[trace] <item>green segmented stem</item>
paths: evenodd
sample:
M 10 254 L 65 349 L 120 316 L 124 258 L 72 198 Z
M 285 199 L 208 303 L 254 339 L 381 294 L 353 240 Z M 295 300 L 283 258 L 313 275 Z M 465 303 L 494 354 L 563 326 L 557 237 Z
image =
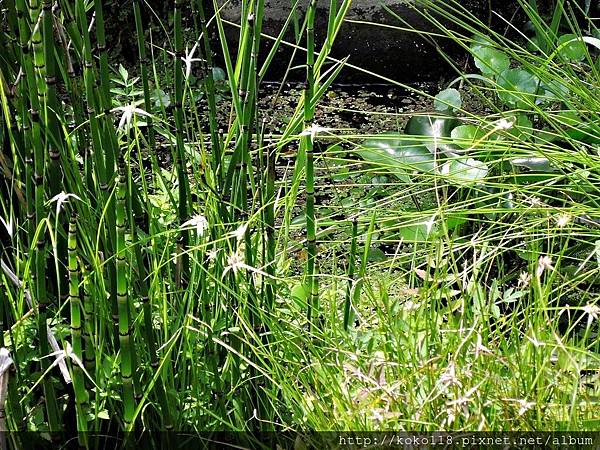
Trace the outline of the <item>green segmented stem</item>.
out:
M 149 80 L 147 66 L 147 59 L 144 34 L 139 1 L 135 0 L 133 3 L 134 14 L 139 57 L 140 61 L 140 72 L 142 81 L 144 97 L 144 105 L 147 112 L 152 111 L 152 105 Z M 147 133 L 148 145 L 151 150 L 155 148 L 156 143 L 155 138 L 154 122 L 152 116 L 148 116 L 146 119 L 147 127 Z M 149 151 L 150 155 L 152 159 L 153 167 L 158 167 L 155 151 Z
M 118 318 L 118 329 L 120 349 L 122 389 L 123 395 L 123 418 L 125 429 L 130 429 L 133 423 L 135 411 L 135 404 L 133 380 L 133 367 L 134 361 L 132 344 L 129 293 L 127 279 L 127 253 L 125 237 L 127 216 L 126 193 L 127 188 L 123 160 L 119 165 L 117 189 L 116 228 L 117 234 L 116 272 L 117 278 L 116 282 L 117 290 Z
M 41 17 L 43 36 L 44 67 L 42 80 L 45 86 L 45 100 L 42 108 L 47 151 L 49 157 L 47 170 L 48 182 L 48 196 L 54 197 L 63 190 L 63 172 L 61 166 L 61 160 L 65 154 L 63 130 L 59 123 L 59 117 L 62 117 L 62 108 L 58 102 L 56 85 L 57 81 L 55 54 L 56 56 L 54 25 L 52 9 L 52 1 L 44 0 Z M 64 264 L 58 264 L 56 276 L 56 294 L 61 301 L 65 300 L 68 296 L 67 282 L 68 278 L 68 272 Z M 67 255 L 67 239 L 62 222 L 56 218 L 55 225 L 57 229 L 55 234 L 57 239 L 56 248 L 58 255 Z M 79 170 L 75 165 L 75 173 Z
M 95 185 L 96 214 L 99 218 L 103 214 L 106 206 L 106 225 L 100 232 L 103 248 L 107 255 L 114 254 L 116 247 L 115 229 L 116 229 L 114 208 L 110 193 L 112 170 L 108 170 L 105 158 L 106 146 L 109 145 L 103 124 L 99 118 L 102 116 L 103 109 L 99 99 L 99 92 L 97 88 L 97 79 L 92 52 L 92 46 L 86 12 L 86 3 L 82 0 L 77 0 L 76 6 L 77 28 L 81 35 L 82 43 L 83 76 L 87 109 L 87 115 L 92 143 L 93 162 Z M 107 282 L 113 317 L 118 321 L 118 311 L 116 281 L 116 264 L 114 258 L 108 258 L 106 264 L 108 273 Z M 115 341 L 119 340 L 115 327 Z M 113 126 L 111 121 L 109 126 Z
M 344 330 L 347 331 L 352 317 L 352 304 L 351 297 L 352 287 L 354 280 L 355 263 L 356 257 L 357 245 L 358 221 L 356 217 L 354 217 L 352 225 L 352 235 L 348 266 L 348 283 L 346 291 L 346 295 L 344 311 Z
M 217 189 L 222 185 L 223 173 L 223 159 L 221 143 L 218 133 L 217 115 L 215 86 L 213 74 L 213 68 L 214 70 L 212 51 L 209 33 L 206 21 L 206 17 L 203 0 L 196 0 L 200 24 L 200 28 L 203 38 L 205 66 L 205 88 L 209 110 L 209 121 L 212 149 L 212 157 L 211 159 L 216 182 Z
M 148 287 L 145 281 L 147 279 L 149 263 L 147 254 L 142 249 L 140 244 L 135 247 L 136 254 L 139 270 L 140 287 L 143 309 L 144 336 L 150 357 L 150 365 L 153 371 L 157 369 L 159 364 L 157 355 L 157 351 L 153 328 L 152 305 Z M 146 65 L 147 61 L 145 43 L 139 1 L 135 0 L 133 4 L 141 73 L 144 95 L 144 104 L 147 111 L 151 111 L 152 107 L 148 75 Z M 158 399 L 161 407 L 163 425 L 167 430 L 172 428 L 170 409 L 163 383 L 158 383 L 156 387 Z M 147 126 L 147 135 L 153 170 L 160 171 L 154 149 L 156 145 L 152 115 L 146 118 Z M 133 241 L 138 234 L 135 226 L 131 225 Z M 132 185 L 131 190 L 136 189 Z M 147 234 L 150 230 L 144 230 Z
M 96 45 L 97 50 L 99 54 L 99 73 L 98 106 L 103 113 L 104 137 L 103 144 L 104 152 L 103 152 L 107 174 L 112 174 L 115 167 L 115 160 L 117 152 L 117 137 L 113 117 L 111 112 L 112 104 L 110 93 L 110 74 L 104 26 L 103 4 L 101 0 L 94 0 Z M 114 222 L 114 209 L 109 208 L 107 212 L 107 221 L 110 227 Z
M 103 4 L 101 0 L 94 0 L 96 47 L 99 57 L 99 71 L 96 80 L 96 111 L 102 113 L 99 122 L 99 131 L 102 140 L 100 152 L 99 159 L 103 159 L 104 174 L 103 181 L 99 186 L 104 195 L 103 205 L 109 205 L 106 209 L 107 236 L 106 249 L 107 254 L 112 254 L 116 248 L 114 232 L 115 228 L 115 218 L 114 197 L 109 194 L 114 182 L 115 157 L 118 151 L 118 141 L 112 111 L 112 102 L 110 94 L 110 74 L 104 26 Z M 110 258 L 108 262 L 109 278 L 113 279 L 112 275 L 116 270 L 114 259 Z M 117 287 L 113 284 L 109 284 L 110 293 L 113 300 L 117 295 Z
M 306 217 L 307 257 L 307 276 L 309 296 L 307 315 L 308 324 L 311 328 L 312 317 L 318 312 L 318 288 L 315 271 L 315 265 L 317 253 L 316 238 L 316 229 L 314 187 L 314 175 L 313 134 L 305 131 L 301 141 L 302 146 L 306 155 L 306 207 L 305 211 Z M 312 101 L 315 89 L 314 62 L 314 26 L 317 0 L 311 0 L 307 13 L 306 41 L 307 47 L 306 74 L 306 85 L 304 95 L 304 130 L 310 130 L 313 126 L 314 108 Z
M 26 196 L 29 200 L 27 203 L 27 222 L 25 239 L 29 242 L 29 248 L 32 248 L 34 243 L 30 241 L 34 235 L 36 226 L 35 223 L 35 202 L 30 200 L 35 198 L 35 189 L 33 173 L 34 169 L 33 160 L 33 153 L 34 143 L 41 142 L 39 121 L 33 121 L 28 107 L 30 106 L 31 111 L 39 111 L 36 82 L 30 45 L 30 31 L 27 18 L 27 12 L 24 0 L 18 0 L 15 5 L 18 19 L 21 67 L 25 74 L 25 81 L 20 83 L 20 92 L 22 99 L 21 114 L 25 119 L 23 124 L 24 144 L 24 152 L 21 156 L 25 164 L 25 171 L 26 179 L 25 184 Z
M 186 169 L 186 161 L 183 132 L 184 128 L 184 118 L 183 103 L 184 85 L 182 59 L 185 55 L 183 46 L 182 7 L 184 3 L 182 0 L 175 0 L 174 18 L 175 50 L 176 57 L 175 62 L 175 114 L 176 136 L 176 148 L 174 154 L 178 180 L 179 197 L 178 202 L 178 216 L 180 224 L 184 223 L 188 217 L 188 202 L 189 184 Z M 180 282 L 187 282 L 189 274 L 189 257 L 186 251 L 189 241 L 189 231 L 182 229 L 180 240 L 180 256 L 179 256 L 181 267 Z
M 29 68 L 28 80 L 30 89 L 32 107 L 31 111 L 32 135 L 31 143 L 34 147 L 33 166 L 35 209 L 35 223 L 39 224 L 46 218 L 44 178 L 46 167 L 46 154 L 41 132 L 41 107 L 45 102 L 46 86 L 43 78 L 45 74 L 44 52 L 40 21 L 41 17 L 41 5 L 39 1 L 33 0 L 29 2 L 29 16 L 33 29 L 31 35 L 31 41 L 33 49 L 33 64 L 36 74 Z M 47 356 L 50 352 L 47 330 L 47 310 L 48 302 L 46 284 L 46 260 L 47 256 L 45 236 L 45 230 L 41 230 L 36 243 L 35 260 L 35 292 L 38 303 L 38 331 L 41 356 Z M 43 381 L 43 385 L 49 429 L 54 433 L 61 429 L 55 391 L 50 377 L 46 376 Z M 49 368 L 49 358 L 41 358 L 41 365 L 42 373 Z
M 58 102 L 56 89 L 57 79 L 56 75 L 54 27 L 52 9 L 52 1 L 46 0 L 43 3 L 42 17 L 41 15 L 43 35 L 44 68 L 42 73 L 45 92 L 44 116 L 49 158 L 49 165 L 48 169 L 49 181 L 49 195 L 52 197 L 62 191 L 62 176 L 60 162 L 62 151 L 62 144 L 64 141 L 58 119 L 58 115 L 61 115 L 61 109 Z M 62 247 L 63 251 L 66 246 L 66 240 L 60 237 L 59 247 Z M 66 279 L 66 271 L 62 274 Z M 65 235 L 59 232 L 59 236 Z
M 72 352 L 81 364 L 83 359 L 82 335 L 84 328 L 80 290 L 80 272 L 78 258 L 77 235 L 77 219 L 74 213 L 69 221 L 68 240 L 68 262 L 69 284 L 69 298 L 71 321 Z M 87 416 L 88 402 L 88 397 L 86 389 L 84 375 L 82 367 L 76 361 L 72 363 L 73 382 L 76 404 L 77 428 L 79 433 L 80 445 L 85 445 L 85 434 L 88 430 Z
M 95 317 L 95 312 L 94 303 L 90 291 L 90 274 L 82 266 L 83 282 L 83 299 L 84 327 L 83 331 L 84 349 L 84 358 L 83 360 L 85 369 L 90 373 L 94 373 L 96 359 L 93 338 L 96 334 Z

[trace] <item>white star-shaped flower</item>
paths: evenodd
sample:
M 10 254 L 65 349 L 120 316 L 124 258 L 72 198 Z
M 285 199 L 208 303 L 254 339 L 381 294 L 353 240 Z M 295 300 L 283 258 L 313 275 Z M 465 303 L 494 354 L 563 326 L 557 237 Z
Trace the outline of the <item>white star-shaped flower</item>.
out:
M 118 129 L 124 130 L 130 126 L 135 114 L 148 117 L 151 115 L 143 109 L 137 107 L 135 103 L 129 105 L 116 107 L 110 111 L 113 112 L 121 112 L 121 118 L 119 122 Z
M 59 213 L 62 208 L 62 204 L 66 202 L 69 198 L 73 198 L 77 200 L 82 201 L 80 197 L 79 197 L 75 194 L 70 193 L 66 193 L 63 191 L 56 195 L 51 199 L 47 202 L 50 204 L 56 202 L 56 215 L 58 216 Z
M 198 236 L 203 236 L 205 232 L 209 227 L 209 224 L 205 216 L 200 214 L 193 217 L 181 225 L 181 229 L 186 229 L 190 227 L 195 228 Z

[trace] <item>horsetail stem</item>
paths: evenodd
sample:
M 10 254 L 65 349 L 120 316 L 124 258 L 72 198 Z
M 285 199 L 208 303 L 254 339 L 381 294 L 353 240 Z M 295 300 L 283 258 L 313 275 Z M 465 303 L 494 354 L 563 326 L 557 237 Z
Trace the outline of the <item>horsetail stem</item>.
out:
M 198 13 L 203 42 L 205 63 L 205 87 L 209 112 L 209 123 L 211 139 L 213 172 L 215 176 L 217 191 L 222 184 L 223 180 L 223 157 L 221 141 L 218 133 L 217 114 L 215 90 L 215 85 L 213 73 L 214 68 L 212 50 L 209 33 L 206 21 L 206 15 L 203 0 L 197 0 Z
M 93 341 L 96 334 L 96 324 L 94 303 L 90 291 L 91 278 L 91 273 L 83 267 L 81 267 L 83 282 L 83 305 L 84 321 L 83 337 L 84 343 L 84 366 L 88 373 L 94 373 L 94 369 L 96 360 L 95 351 L 95 346 Z
M 346 291 L 345 305 L 344 310 L 344 330 L 348 330 L 349 325 L 352 318 L 352 302 L 351 297 L 352 287 L 354 280 L 355 263 L 357 247 L 358 221 L 355 216 L 352 223 L 352 235 L 348 266 L 348 283 Z
M 131 308 L 129 300 L 128 271 L 128 261 L 125 237 L 127 226 L 126 221 L 127 217 L 126 196 L 127 188 L 125 174 L 124 162 L 122 159 L 119 164 L 116 199 L 117 206 L 116 211 L 116 225 L 117 243 L 116 262 L 118 317 L 118 329 L 121 363 L 121 373 L 123 400 L 123 418 L 125 429 L 129 429 L 133 424 L 135 408 L 133 377 L 134 352 L 131 331 Z
M 189 186 L 186 161 L 187 162 L 183 132 L 184 128 L 184 113 L 183 109 L 184 91 L 184 86 L 182 60 L 185 56 L 183 44 L 182 9 L 184 4 L 184 0 L 175 0 L 174 17 L 174 28 L 175 64 L 174 68 L 175 74 L 175 106 L 176 146 L 174 154 L 178 180 L 178 211 L 179 225 L 183 224 L 189 215 L 188 210 L 188 202 Z M 189 256 L 186 250 L 189 244 L 189 232 L 182 229 L 179 244 L 180 253 L 179 257 L 180 271 L 180 283 L 187 283 L 189 276 Z
M 85 317 L 82 313 L 81 295 L 80 288 L 80 271 L 78 258 L 77 225 L 77 217 L 74 213 L 69 221 L 68 240 L 68 262 L 69 284 L 69 296 L 71 323 L 72 352 L 76 359 L 72 365 L 73 379 L 73 385 L 76 403 L 77 428 L 79 433 L 80 440 L 80 444 L 85 444 L 85 434 L 88 430 L 87 416 L 88 402 L 87 389 L 86 391 L 83 369 L 79 364 L 83 364 L 83 356 L 82 333 L 84 333 L 84 323 Z
M 307 274 L 309 297 L 307 314 L 308 326 L 312 326 L 313 315 L 318 313 L 318 289 L 315 271 L 315 265 L 317 253 L 316 238 L 316 229 L 314 188 L 314 159 L 313 150 L 315 137 L 313 131 L 314 107 L 312 103 L 315 89 L 314 64 L 314 28 L 317 0 L 311 0 L 307 13 L 306 43 L 307 47 L 306 72 L 306 85 L 304 93 L 304 133 L 301 141 L 306 157 L 306 205 L 305 212 L 306 218 L 307 258 Z
M 41 132 L 41 121 L 42 107 L 45 103 L 46 88 L 43 78 L 45 74 L 45 64 L 43 42 L 41 27 L 41 6 L 39 1 L 34 0 L 29 3 L 29 15 L 32 26 L 31 41 L 34 53 L 33 62 L 34 73 L 30 67 L 28 79 L 31 95 L 32 107 L 30 112 L 32 132 L 32 138 L 31 143 L 34 147 L 33 166 L 35 209 L 35 224 L 42 224 L 46 217 L 44 181 L 46 169 L 46 154 Z M 46 286 L 46 261 L 47 255 L 45 235 L 46 231 L 43 225 L 35 245 L 35 292 L 38 303 L 38 333 L 41 356 L 47 356 L 50 352 L 47 329 L 47 310 L 48 302 Z M 48 424 L 51 432 L 57 432 L 61 428 L 55 391 L 51 379 L 47 376 L 43 379 L 43 384 Z M 44 373 L 49 367 L 48 358 L 41 358 L 41 368 Z
M 135 0 L 133 3 L 138 50 L 140 65 L 140 72 L 142 80 L 144 100 L 144 104 L 146 111 L 150 112 L 152 107 L 149 80 L 147 66 L 148 62 L 143 28 L 139 1 Z M 158 166 L 156 155 L 154 151 L 156 145 L 154 125 L 153 124 L 153 117 L 149 116 L 147 119 L 147 133 L 148 145 L 150 149 L 150 154 L 153 164 L 153 168 L 157 168 Z

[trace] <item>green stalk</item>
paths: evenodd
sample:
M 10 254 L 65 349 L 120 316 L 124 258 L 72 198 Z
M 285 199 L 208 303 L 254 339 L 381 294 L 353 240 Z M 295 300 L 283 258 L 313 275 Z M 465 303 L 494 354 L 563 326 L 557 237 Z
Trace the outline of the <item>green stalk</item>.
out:
M 305 212 L 306 216 L 307 258 L 307 274 L 309 297 L 307 314 L 308 326 L 312 327 L 312 316 L 318 313 L 318 289 L 315 271 L 316 255 L 317 257 L 314 189 L 314 157 L 313 153 L 314 137 L 310 131 L 313 125 L 314 113 L 314 107 L 312 101 L 315 89 L 314 64 L 314 25 L 317 0 L 311 0 L 307 13 L 306 43 L 307 47 L 306 74 L 306 86 L 304 94 L 304 133 L 301 139 L 301 145 L 306 155 L 306 205 Z
M 44 58 L 43 81 L 45 85 L 45 101 L 42 108 L 47 150 L 49 155 L 48 174 L 48 195 L 53 197 L 63 190 L 63 174 L 61 168 L 61 160 L 65 154 L 64 145 L 65 141 L 59 121 L 62 116 L 62 108 L 59 104 L 57 96 L 56 52 L 54 35 L 54 20 L 52 10 L 52 1 L 44 0 L 41 19 L 42 23 Z M 62 304 L 68 297 L 68 272 L 63 262 L 68 251 L 67 238 L 63 224 L 57 216 L 55 221 L 56 251 L 58 255 L 54 255 L 56 264 L 56 281 L 55 294 Z
M 353 294 L 353 304 L 358 305 L 360 300 L 361 293 L 367 266 L 369 252 L 371 245 L 372 238 L 375 226 L 376 215 L 376 211 L 374 208 L 371 218 L 365 241 L 365 246 L 363 252 L 360 269 L 359 267 L 358 281 L 356 282 Z
M 27 202 L 27 214 L 25 242 L 29 243 L 28 248 L 32 248 L 32 244 L 31 240 L 35 230 L 35 202 L 31 200 L 35 198 L 35 189 L 33 181 L 33 142 L 38 142 L 40 130 L 39 123 L 31 121 L 31 116 L 28 110 L 39 111 L 34 71 L 30 45 L 30 30 L 28 24 L 25 0 L 18 0 L 15 5 L 17 13 L 19 29 L 19 45 L 21 49 L 20 55 L 21 59 L 21 67 L 25 74 L 24 80 L 20 81 L 21 109 L 21 113 L 24 120 L 22 125 L 24 138 L 24 152 L 19 156 L 24 160 L 26 181 L 25 182 L 26 198 L 30 200 Z
M 128 262 L 125 235 L 127 227 L 126 220 L 127 216 L 126 199 L 127 186 L 125 174 L 124 161 L 120 161 L 117 188 L 116 228 L 117 236 L 116 271 L 117 300 L 118 306 L 118 329 L 120 348 L 122 389 L 123 397 L 123 415 L 124 427 L 127 431 L 132 427 L 135 413 L 135 405 L 133 381 L 133 364 L 134 360 L 131 331 L 131 316 L 127 278 Z
M 157 370 L 159 365 L 153 325 L 152 304 L 147 283 L 149 264 L 148 252 L 143 250 L 141 243 L 135 246 L 135 254 L 139 270 L 140 290 L 143 311 L 144 335 L 150 358 L 150 366 L 153 371 Z M 148 63 L 146 52 L 144 34 L 142 23 L 139 1 L 135 0 L 133 4 L 140 64 L 140 68 L 144 94 L 144 103 L 146 111 L 152 111 L 149 81 L 146 64 Z M 169 430 L 173 428 L 170 409 L 162 380 L 156 386 L 157 394 L 161 408 L 164 429 Z M 152 161 L 152 168 L 155 173 L 161 173 L 155 153 L 156 143 L 152 116 L 146 117 L 148 146 Z M 132 223 L 131 231 L 134 243 L 138 235 L 136 227 Z M 146 234 L 150 234 L 150 218 L 145 223 L 147 228 L 143 230 Z M 137 191 L 132 182 L 129 188 L 131 192 Z M 141 147 L 137 149 L 141 154 Z M 131 183 L 132 178 L 128 177 Z
M 352 233 L 351 244 L 348 267 L 348 283 L 346 291 L 346 295 L 344 313 L 344 330 L 347 331 L 352 318 L 352 308 L 351 293 L 354 280 L 355 263 L 357 247 L 358 221 L 355 216 L 352 223 Z
M 67 150 L 65 159 L 72 162 L 71 176 L 77 177 L 81 177 L 79 170 L 75 153 L 77 153 L 83 160 L 83 178 L 85 181 L 85 187 L 91 191 L 94 185 L 93 178 L 93 174 L 92 159 L 90 155 L 88 141 L 89 137 L 86 132 L 84 108 L 84 102 L 80 90 L 80 86 L 81 82 L 80 78 L 76 73 L 67 36 L 65 26 L 57 19 L 55 19 L 55 27 L 60 39 L 66 67 L 64 67 L 67 90 L 70 98 L 70 104 L 73 110 L 73 116 L 68 125 L 68 129 L 69 133 L 74 133 L 77 143 L 76 152 L 71 149 Z M 73 23 L 73 18 L 69 11 L 64 11 L 65 18 L 65 22 Z
M 207 26 L 203 0 L 197 0 L 197 4 L 200 22 L 200 28 L 203 38 L 205 66 L 205 88 L 209 110 L 209 123 L 212 147 L 212 158 L 213 170 L 215 175 L 217 191 L 222 184 L 223 180 L 223 156 L 221 144 L 218 133 L 217 115 L 215 89 L 213 74 L 214 65 L 210 40 L 209 31 Z
M 94 0 L 95 26 L 97 46 L 97 50 L 99 54 L 99 83 L 98 87 L 99 99 L 98 105 L 101 111 L 104 112 L 103 120 L 104 128 L 104 150 L 105 168 L 108 174 L 112 174 L 115 167 L 115 160 L 117 152 L 117 138 L 112 113 L 110 112 L 112 105 L 110 90 L 110 72 L 108 62 L 108 56 L 104 26 L 103 2 L 100 0 Z M 109 227 L 114 223 L 114 210 L 109 207 L 107 216 Z
M 43 43 L 40 23 L 41 15 L 40 1 L 32 0 L 29 4 L 29 15 L 33 28 L 31 38 L 34 54 L 34 67 L 39 73 L 36 79 L 37 93 L 29 99 L 33 102 L 37 96 L 37 104 L 32 104 L 31 117 L 33 136 L 32 143 L 34 147 L 34 172 L 35 222 L 39 225 L 46 219 L 44 178 L 46 170 L 45 149 L 41 134 L 40 99 L 45 102 L 46 87 L 43 79 L 45 66 Z M 47 256 L 45 230 L 40 231 L 36 244 L 35 259 L 35 292 L 38 304 L 38 332 L 41 356 L 44 357 L 50 353 L 47 329 L 47 310 L 48 302 L 46 280 L 46 260 Z M 50 376 L 46 376 L 43 381 L 43 385 L 48 423 L 51 432 L 58 432 L 61 428 L 55 391 Z M 49 358 L 41 358 L 41 369 L 44 373 L 49 367 Z M 31 72 L 27 80 L 31 83 L 30 92 L 34 90 L 33 74 Z
M 266 273 L 271 277 L 265 281 L 264 309 L 267 314 L 271 311 L 275 304 L 275 290 L 274 281 L 276 270 L 276 260 L 275 211 L 275 191 L 276 169 L 275 159 L 276 157 L 276 146 L 269 145 L 266 149 L 266 171 L 264 195 L 264 221 L 266 250 L 265 254 L 264 265 Z
M 250 165 L 250 156 L 248 148 L 252 131 L 251 129 L 254 105 L 253 96 L 256 92 L 253 87 L 255 78 L 255 71 L 253 71 L 254 35 L 256 19 L 253 2 L 250 2 L 244 9 L 242 16 L 244 23 L 241 30 L 240 49 L 236 66 L 236 75 L 239 74 L 238 91 L 239 102 L 237 109 L 239 115 L 237 119 L 239 128 L 236 139 L 236 146 L 229 166 L 228 177 L 234 179 L 232 198 L 232 217 L 239 218 L 241 213 L 242 219 L 247 219 L 247 203 L 248 169 Z M 251 176 L 249 182 L 254 183 Z
M 83 362 L 82 333 L 84 327 L 82 319 L 82 307 L 80 293 L 80 273 L 78 259 L 77 226 L 77 219 L 75 214 L 72 214 L 69 224 L 68 243 L 69 298 L 71 321 L 71 328 L 72 350 L 79 362 Z M 88 402 L 88 397 L 85 385 L 84 373 L 81 367 L 76 362 L 72 364 L 73 382 L 73 386 L 75 395 L 78 437 L 80 445 L 85 445 L 85 434 L 88 430 L 87 416 Z
M 87 108 L 87 118 L 89 122 L 92 145 L 94 176 L 96 183 L 95 196 L 97 217 L 103 215 L 106 208 L 106 225 L 100 232 L 103 251 L 108 255 L 115 254 L 115 231 L 116 227 L 110 192 L 110 186 L 112 171 L 106 165 L 105 153 L 107 152 L 106 147 L 111 144 L 107 142 L 110 138 L 106 136 L 105 129 L 100 119 L 103 108 L 99 99 L 100 95 L 97 86 L 97 79 L 92 52 L 91 38 L 89 33 L 86 9 L 86 3 L 82 0 L 77 0 L 76 6 L 77 20 L 77 27 L 82 38 L 83 75 Z M 116 265 L 113 258 L 109 258 L 106 263 L 108 274 L 107 281 L 113 319 L 116 325 L 118 322 L 118 307 L 116 281 Z M 115 326 L 115 341 L 120 340 Z
M 106 206 L 107 242 L 105 249 L 107 254 L 112 254 L 116 248 L 116 240 L 114 233 L 116 226 L 114 199 L 109 193 L 113 187 L 116 158 L 118 151 L 118 141 L 112 113 L 112 103 L 110 91 L 110 72 L 108 62 L 108 56 L 104 26 L 103 2 L 99 0 L 94 0 L 96 47 L 99 57 L 99 67 L 98 76 L 95 80 L 97 93 L 95 110 L 102 113 L 98 122 L 100 126 L 99 131 L 102 141 L 102 149 L 98 159 L 103 159 L 104 178 L 99 188 L 104 192 L 103 206 Z M 109 279 L 113 281 L 116 270 L 114 258 L 108 260 Z M 111 298 L 115 299 L 118 294 L 116 286 L 109 283 Z M 113 309 L 116 304 L 113 299 Z
M 84 348 L 84 366 L 88 373 L 94 373 L 96 358 L 95 353 L 94 336 L 96 336 L 95 312 L 94 303 L 90 292 L 91 274 L 88 270 L 81 267 L 83 278 L 83 296 L 84 328 L 83 332 Z
M 44 67 L 43 71 L 46 97 L 44 112 L 45 126 L 44 128 L 47 135 L 48 143 L 48 150 L 50 159 L 49 170 L 49 195 L 53 197 L 62 191 L 62 176 L 60 168 L 61 151 L 64 140 L 57 115 L 61 114 L 61 109 L 58 102 L 56 88 L 57 78 L 56 73 L 54 29 L 54 24 L 52 10 L 52 1 L 45 0 L 43 4 L 42 21 L 43 33 Z M 66 240 L 61 238 L 59 244 L 59 248 L 66 249 Z M 66 270 L 64 272 L 60 278 L 66 279 Z
M 142 82 L 144 97 L 144 104 L 146 111 L 151 112 L 152 108 L 149 80 L 147 66 L 148 62 L 145 45 L 144 32 L 142 25 L 141 13 L 140 8 L 139 1 L 135 0 L 133 3 L 134 14 L 140 66 L 139 65 Z M 153 165 L 153 169 L 159 167 L 156 159 L 156 154 L 154 150 L 156 145 L 154 125 L 152 116 L 146 117 L 147 129 L 147 138 Z
M 177 171 L 179 199 L 178 210 L 178 217 L 180 225 L 184 223 L 189 216 L 188 207 L 189 183 L 186 168 L 186 159 L 183 134 L 184 126 L 183 96 L 184 90 L 184 76 L 182 64 L 182 59 L 185 55 L 183 45 L 182 8 L 184 0 L 175 0 L 174 18 L 175 68 L 175 106 L 176 148 L 174 154 L 174 162 Z M 179 259 L 180 269 L 179 282 L 182 283 L 189 281 L 189 256 L 187 250 L 189 243 L 189 232 L 186 230 L 182 230 L 178 245 L 180 254 Z

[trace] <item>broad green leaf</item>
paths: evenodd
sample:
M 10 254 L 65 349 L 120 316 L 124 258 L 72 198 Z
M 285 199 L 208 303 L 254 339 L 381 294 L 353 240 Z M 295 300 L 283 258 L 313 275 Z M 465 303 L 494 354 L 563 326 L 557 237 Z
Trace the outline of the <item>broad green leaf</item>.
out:
M 424 217 L 415 223 L 415 219 L 407 219 L 405 223 L 397 219 L 392 219 L 384 220 L 383 224 L 386 231 L 386 239 L 395 240 L 402 239 L 404 243 L 424 242 L 433 239 L 438 235 L 439 229 L 434 217 L 428 218 Z
M 460 147 L 465 149 L 467 148 L 471 148 L 477 145 L 482 138 L 486 135 L 486 132 L 481 128 L 474 125 L 461 125 L 451 130 L 451 134 L 452 140 Z
M 434 100 L 434 108 L 438 111 L 444 112 L 449 111 L 453 111 L 461 108 L 462 104 L 461 96 L 458 90 L 451 88 L 442 91 L 437 94 Z
M 533 124 L 529 118 L 526 114 L 518 114 L 508 118 L 514 125 L 508 130 L 508 134 L 509 134 L 520 140 L 525 140 L 529 139 L 532 135 L 533 131 Z
M 597 144 L 600 143 L 600 121 L 591 119 L 581 115 L 577 112 L 572 110 L 559 111 L 556 117 L 557 121 L 565 127 L 564 133 L 571 139 L 593 144 Z M 583 110 L 581 114 L 584 114 Z
M 302 307 L 306 304 L 307 299 L 310 293 L 308 286 L 300 283 L 294 286 L 290 292 L 291 298 L 295 300 L 298 305 Z
M 564 133 L 569 136 L 570 139 L 576 140 L 592 144 L 600 144 L 600 121 L 596 121 L 594 122 L 582 122 L 578 125 L 573 127 L 569 127 Z
M 458 120 L 453 117 L 437 117 L 430 115 L 425 115 L 421 116 L 413 116 L 408 122 L 405 128 L 406 135 L 422 136 L 424 138 L 417 143 L 424 144 L 432 154 L 438 149 L 444 152 L 452 152 L 457 149 L 453 146 L 448 144 L 448 140 L 452 129 L 458 125 Z
M 426 223 L 420 223 L 411 225 L 403 226 L 398 229 L 398 235 L 402 238 L 404 242 L 408 243 L 417 242 L 423 242 L 427 241 L 431 239 L 436 235 L 437 231 L 437 227 L 434 223 L 433 225 Z
M 558 80 L 553 80 L 546 83 L 542 83 L 541 87 L 544 91 L 543 97 L 540 98 L 541 101 L 555 101 L 563 99 L 568 98 L 569 94 L 569 87 L 565 85 L 564 81 Z
M 522 167 L 526 168 L 532 171 L 539 172 L 555 172 L 558 170 L 550 162 L 547 158 L 539 157 L 527 157 L 523 158 L 515 158 L 510 160 L 510 162 L 513 166 Z
M 153 96 L 154 98 L 154 104 L 156 108 L 160 108 L 161 106 L 165 108 L 169 107 L 171 103 L 170 98 L 170 96 L 161 89 L 156 89 Z
M 305 213 L 302 213 L 292 219 L 291 221 L 291 225 L 301 227 L 306 227 L 306 217 Z
M 369 249 L 368 256 L 368 261 L 371 262 L 380 262 L 385 261 L 387 257 L 386 255 L 380 248 L 376 247 L 372 247 Z
M 527 292 L 523 290 L 516 290 L 512 287 L 506 290 L 503 294 L 502 302 L 507 303 L 513 303 L 523 297 L 527 294 Z
M 476 67 L 485 75 L 498 75 L 510 67 L 510 59 L 504 52 L 481 44 L 476 44 L 471 46 L 471 52 L 474 58 Z
M 468 222 L 468 215 L 467 213 L 461 214 L 457 214 L 451 213 L 446 216 L 446 225 L 449 230 L 452 230 L 459 226 L 464 224 Z
M 409 175 L 415 171 L 431 171 L 433 168 L 433 158 L 431 154 L 424 145 L 397 134 L 384 134 L 379 137 L 367 140 L 358 153 L 361 158 L 370 163 L 387 170 L 401 180 L 406 182 L 410 181 Z
M 212 70 L 212 74 L 214 82 L 215 81 L 223 81 L 226 79 L 226 75 L 225 71 L 221 68 L 215 66 Z
M 472 158 L 461 158 L 451 160 L 444 163 L 441 169 L 441 174 L 447 177 L 449 182 L 456 185 L 473 185 L 483 180 L 487 175 L 489 170 L 486 164 Z
M 566 34 L 559 37 L 557 43 L 557 51 L 563 58 L 574 61 L 580 61 L 584 59 L 586 54 L 586 46 L 584 41 L 579 37 L 574 34 Z
M 535 142 L 541 144 L 545 144 L 553 142 L 559 140 L 560 136 L 552 130 L 545 128 L 540 130 L 536 130 L 535 135 Z
M 534 103 L 533 97 L 538 90 L 539 80 L 534 75 L 527 71 L 522 69 L 507 69 L 500 74 L 497 81 L 499 86 L 498 95 L 501 101 L 510 107 L 525 109 L 530 109 L 530 105 Z

